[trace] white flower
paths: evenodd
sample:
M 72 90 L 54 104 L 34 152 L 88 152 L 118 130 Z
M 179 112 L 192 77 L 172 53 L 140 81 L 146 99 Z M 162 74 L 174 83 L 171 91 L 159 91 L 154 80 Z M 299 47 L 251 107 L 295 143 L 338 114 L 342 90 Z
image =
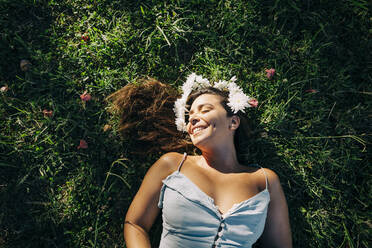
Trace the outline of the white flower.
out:
M 242 93 L 244 94 L 241 88 L 236 84 L 232 82 L 233 83 L 231 83 L 228 85 L 229 95 L 234 95 L 238 93 Z
M 185 120 L 181 118 L 177 118 L 176 121 L 177 130 L 182 131 L 183 131 L 183 132 L 187 130 L 186 125 L 186 124 Z
M 218 89 L 222 91 L 224 90 L 228 90 L 228 84 L 229 84 L 228 82 L 224 80 L 219 80 L 221 81 L 215 82 L 213 87 Z
M 183 99 L 187 99 L 188 96 L 192 91 L 193 90 L 190 86 L 190 88 L 185 88 L 187 89 L 183 90 L 183 93 L 182 97 Z
M 198 84 L 199 83 L 203 80 L 203 77 L 199 75 L 196 75 L 195 80 Z
M 233 76 L 229 81 L 234 83 L 237 79 L 236 76 Z
M 191 73 L 188 77 L 186 81 L 186 84 L 191 84 L 191 86 L 194 82 L 197 75 L 195 73 Z
M 182 87 L 183 94 L 185 94 L 185 92 L 191 92 L 192 89 L 194 84 L 196 75 L 195 73 L 191 73 L 187 78 L 187 79 L 183 86 Z
M 176 100 L 175 104 L 173 109 L 175 113 L 177 118 L 181 117 L 183 116 L 186 109 L 186 100 L 184 98 L 180 98 Z
M 211 85 L 208 79 L 203 79 L 199 84 L 200 87 L 203 88 L 207 88 L 211 86 Z
M 211 84 L 210 84 L 208 79 L 201 77 L 203 76 L 196 75 L 195 79 L 196 85 L 195 83 L 193 89 L 203 89 L 211 86 Z
M 237 92 L 239 93 L 231 94 L 230 93 L 229 97 L 227 105 L 230 107 L 234 114 L 236 114 L 239 110 L 243 112 L 245 114 L 244 109 L 250 106 L 248 102 L 250 98 L 242 92 Z
M 180 98 L 176 100 L 175 105 L 175 109 L 181 109 L 185 108 L 186 102 L 187 101 L 183 98 Z

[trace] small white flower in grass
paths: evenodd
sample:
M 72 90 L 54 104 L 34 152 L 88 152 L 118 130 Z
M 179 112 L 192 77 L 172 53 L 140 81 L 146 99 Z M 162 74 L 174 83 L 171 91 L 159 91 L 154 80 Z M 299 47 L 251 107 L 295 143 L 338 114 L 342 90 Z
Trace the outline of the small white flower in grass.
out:
M 229 102 L 226 104 L 230 107 L 234 114 L 236 114 L 239 110 L 245 113 L 244 110 L 245 108 L 250 107 L 249 103 L 249 97 L 242 92 L 237 92 L 239 93 L 231 94 L 229 96 Z
M 0 92 L 3 93 L 7 92 L 9 89 L 10 88 L 6 85 L 0 88 Z

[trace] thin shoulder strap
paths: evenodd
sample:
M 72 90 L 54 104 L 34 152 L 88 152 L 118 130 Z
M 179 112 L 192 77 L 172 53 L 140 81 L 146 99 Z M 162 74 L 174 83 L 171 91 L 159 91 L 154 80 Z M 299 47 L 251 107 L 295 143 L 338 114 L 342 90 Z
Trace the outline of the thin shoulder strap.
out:
M 266 185 L 266 189 L 268 189 L 268 179 L 267 174 L 264 168 L 260 166 L 263 171 L 265 175 Z
M 185 151 L 183 158 L 178 167 L 178 170 L 179 172 L 183 164 L 186 159 L 187 155 L 187 154 Z

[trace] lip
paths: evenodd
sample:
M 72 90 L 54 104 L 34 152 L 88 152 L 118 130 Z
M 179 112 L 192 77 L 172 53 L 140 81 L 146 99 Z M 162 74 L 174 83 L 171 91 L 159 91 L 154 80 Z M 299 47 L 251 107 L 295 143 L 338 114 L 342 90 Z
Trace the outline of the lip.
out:
M 193 127 L 191 130 L 191 135 L 194 135 L 194 129 L 202 127 L 205 129 L 210 125 L 200 125 Z

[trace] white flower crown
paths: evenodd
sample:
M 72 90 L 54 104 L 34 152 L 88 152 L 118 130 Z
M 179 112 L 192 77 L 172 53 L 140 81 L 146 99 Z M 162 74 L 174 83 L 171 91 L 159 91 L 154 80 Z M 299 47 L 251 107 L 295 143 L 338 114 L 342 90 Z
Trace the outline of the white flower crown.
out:
M 185 116 L 185 112 L 188 111 L 186 107 L 186 102 L 188 97 L 193 90 L 198 90 L 207 88 L 212 87 L 222 91 L 229 91 L 228 102 L 227 104 L 231 109 L 234 114 L 241 110 L 245 114 L 244 109 L 248 107 L 257 106 L 257 101 L 253 98 L 247 96 L 239 86 L 235 82 L 237 77 L 233 76 L 229 81 L 221 80 L 217 82 L 210 83 L 208 79 L 202 77 L 202 76 L 191 73 L 187 78 L 186 82 L 182 85 L 182 96 L 176 100 L 174 107 L 175 116 L 176 116 L 175 122 L 178 130 L 185 132 L 187 131 L 186 126 Z

